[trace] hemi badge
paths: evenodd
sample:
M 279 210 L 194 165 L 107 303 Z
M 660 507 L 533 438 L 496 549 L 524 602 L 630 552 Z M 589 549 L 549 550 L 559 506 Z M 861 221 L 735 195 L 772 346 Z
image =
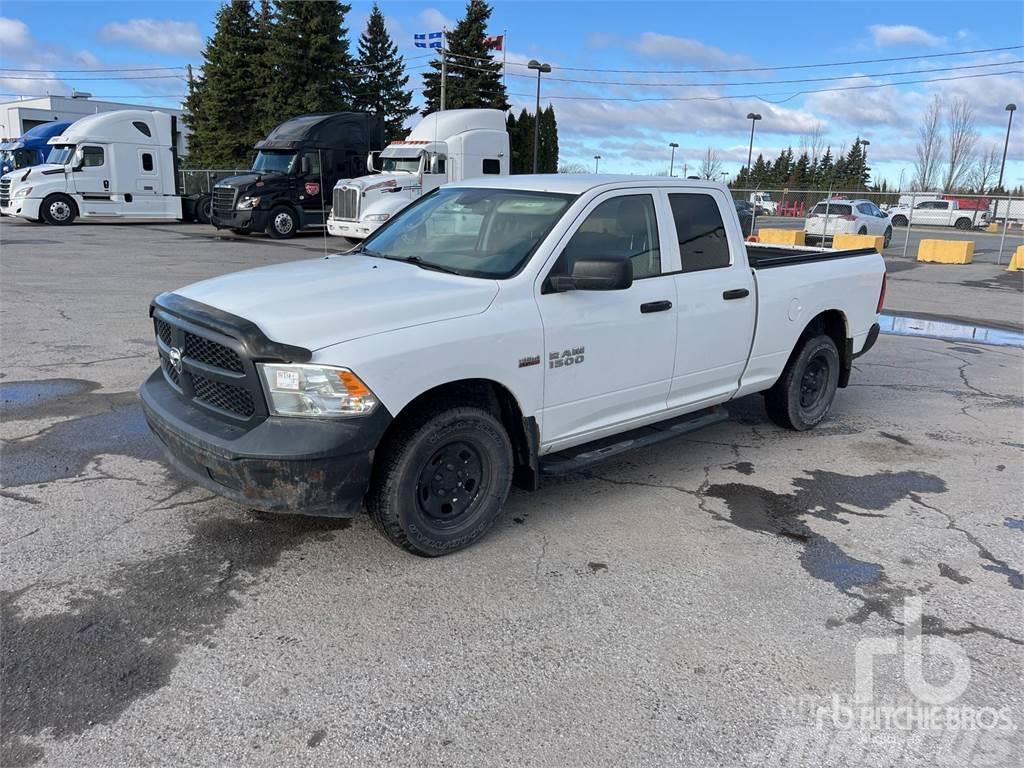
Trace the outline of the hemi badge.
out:
M 540 361 L 539 355 L 534 355 L 536 356 L 532 356 L 521 358 L 518 365 L 521 368 L 537 365 L 539 365 Z

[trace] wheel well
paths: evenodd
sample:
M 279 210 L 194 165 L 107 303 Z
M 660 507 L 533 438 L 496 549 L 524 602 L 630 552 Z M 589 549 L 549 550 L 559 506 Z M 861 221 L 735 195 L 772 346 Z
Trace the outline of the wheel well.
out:
M 835 344 L 840 358 L 840 368 L 839 387 L 845 387 L 848 382 L 853 359 L 852 348 L 852 340 L 848 334 L 846 318 L 843 312 L 835 309 L 822 312 L 811 320 L 805 328 L 800 337 L 794 350 L 794 354 L 808 338 L 823 334 L 831 338 Z
M 503 384 L 487 379 L 466 379 L 439 385 L 422 393 L 408 403 L 395 417 L 382 439 L 382 444 L 395 432 L 416 419 L 444 407 L 469 405 L 486 410 L 501 421 L 511 440 L 515 462 L 514 483 L 519 487 L 529 490 L 535 490 L 539 483 L 538 451 L 539 447 L 539 434 L 534 417 L 525 418 L 515 396 Z

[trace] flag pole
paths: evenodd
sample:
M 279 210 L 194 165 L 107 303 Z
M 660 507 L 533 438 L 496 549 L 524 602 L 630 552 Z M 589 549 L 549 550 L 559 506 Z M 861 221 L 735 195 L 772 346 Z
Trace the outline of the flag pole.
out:
M 503 62 L 503 85 L 507 90 L 507 29 L 504 28 L 502 38 Z
M 442 34 L 441 57 L 442 57 L 441 68 L 440 101 L 440 111 L 444 111 L 446 103 L 446 77 L 447 73 L 446 58 L 446 27 L 443 27 Z

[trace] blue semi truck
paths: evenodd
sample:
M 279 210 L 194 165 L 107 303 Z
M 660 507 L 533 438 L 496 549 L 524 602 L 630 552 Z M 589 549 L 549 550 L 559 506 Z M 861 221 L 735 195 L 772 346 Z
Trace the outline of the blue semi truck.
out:
M 65 121 L 44 123 L 29 129 L 21 138 L 0 141 L 0 176 L 24 168 L 41 164 L 46 161 L 50 148 L 47 141 L 52 137 L 60 135 L 72 123 Z

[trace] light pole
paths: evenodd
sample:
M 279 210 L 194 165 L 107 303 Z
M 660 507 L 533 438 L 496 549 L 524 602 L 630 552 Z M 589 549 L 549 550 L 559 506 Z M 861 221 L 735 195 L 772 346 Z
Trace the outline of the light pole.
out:
M 540 108 L 541 73 L 551 73 L 551 68 L 549 64 L 545 63 L 541 63 L 532 58 L 528 63 L 528 69 L 537 70 L 536 108 L 535 112 L 534 123 L 533 172 L 534 174 L 538 173 L 539 130 Z
M 1002 184 L 1008 145 L 1012 123 L 1013 112 L 1017 109 L 1016 104 L 1011 103 L 1006 105 L 1005 109 L 1009 114 L 1008 124 L 1002 159 L 997 187 L 1002 192 Z
M 595 156 L 594 154 L 595 164 L 595 174 L 599 173 L 598 172 L 599 162 L 601 158 L 602 160 L 602 156 L 598 154 L 596 154 Z
M 748 150 L 747 177 L 747 184 L 750 185 L 750 175 L 752 155 L 752 146 L 756 121 L 763 119 L 760 114 L 751 112 L 747 114 L 747 119 L 752 121 L 750 138 L 750 142 Z
M 669 145 L 671 149 L 670 170 L 669 176 L 672 177 L 674 176 L 674 156 L 676 148 L 678 148 L 678 143 L 672 142 Z
M 867 165 L 867 151 L 865 148 L 863 151 L 863 160 L 865 171 L 869 170 L 869 167 Z M 866 147 L 870 145 L 870 141 L 865 139 L 860 139 L 860 143 L 862 147 Z

